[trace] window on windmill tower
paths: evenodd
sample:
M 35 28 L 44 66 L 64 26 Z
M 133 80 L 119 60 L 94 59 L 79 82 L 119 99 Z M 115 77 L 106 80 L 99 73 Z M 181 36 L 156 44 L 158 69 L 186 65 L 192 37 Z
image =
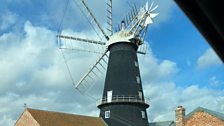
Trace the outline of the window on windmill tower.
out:
M 112 91 L 107 91 L 107 102 L 112 102 Z
M 142 118 L 145 118 L 145 112 L 143 111 L 141 111 L 141 114 Z
M 134 63 L 136 68 L 137 66 L 138 68 L 138 62 L 136 61 Z
M 140 84 L 140 77 L 138 76 L 136 76 L 137 83 Z
M 139 93 L 139 98 L 142 99 L 143 95 L 141 91 L 137 92 Z
M 105 118 L 110 118 L 110 111 L 105 111 Z

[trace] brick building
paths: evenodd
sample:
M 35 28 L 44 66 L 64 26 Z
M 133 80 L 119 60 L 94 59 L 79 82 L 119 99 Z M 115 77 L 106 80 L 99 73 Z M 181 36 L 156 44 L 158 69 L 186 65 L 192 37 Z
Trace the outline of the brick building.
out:
M 172 121 L 154 122 L 149 124 L 149 126 L 224 126 L 224 114 L 204 108 L 200 107 L 197 108 L 191 112 L 189 114 L 185 115 L 185 108 L 181 106 L 178 106 L 175 112 L 176 114 L 176 121 Z
M 178 106 L 176 110 L 176 126 L 224 126 L 224 114 L 223 114 L 219 112 L 214 111 L 200 107 L 196 108 L 195 110 L 190 113 L 186 115 L 185 114 L 185 110 L 182 106 Z
M 98 117 L 94 117 L 78 115 L 63 113 L 57 112 L 53 112 L 28 108 L 26 108 L 17 121 L 15 125 L 16 126 L 107 126 L 103 119 Z M 149 123 L 149 126 L 224 126 L 224 114 L 214 111 L 210 110 L 200 107 L 197 108 L 193 111 L 186 115 L 185 114 L 185 110 L 182 106 L 178 106 L 175 112 L 176 112 L 176 121 L 169 121 L 153 122 Z
M 70 114 L 57 112 L 53 112 L 26 108 L 25 110 L 17 121 L 15 125 L 16 126 L 106 126 L 105 121 L 104 123 L 103 119 L 96 117 L 85 116 Z

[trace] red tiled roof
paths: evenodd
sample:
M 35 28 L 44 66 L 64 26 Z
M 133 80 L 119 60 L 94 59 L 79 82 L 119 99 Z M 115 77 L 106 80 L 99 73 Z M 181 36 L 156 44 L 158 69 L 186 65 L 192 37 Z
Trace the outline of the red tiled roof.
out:
M 27 110 L 40 125 L 41 126 L 106 126 L 105 122 L 101 118 L 97 117 L 93 117 L 78 115 L 64 113 L 39 110 L 28 108 L 27 109 Z

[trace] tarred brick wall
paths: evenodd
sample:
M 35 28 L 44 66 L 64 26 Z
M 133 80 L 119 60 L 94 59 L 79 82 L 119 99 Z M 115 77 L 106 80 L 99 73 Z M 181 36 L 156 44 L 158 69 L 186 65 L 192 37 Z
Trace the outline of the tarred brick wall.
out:
M 222 120 L 218 118 L 208 114 L 209 113 L 203 112 L 197 112 L 193 114 L 190 118 L 185 120 L 185 126 L 224 126 L 224 120 Z
M 34 120 L 30 113 L 27 111 L 25 111 L 18 120 L 15 125 L 16 126 L 41 126 L 35 121 L 37 120 Z

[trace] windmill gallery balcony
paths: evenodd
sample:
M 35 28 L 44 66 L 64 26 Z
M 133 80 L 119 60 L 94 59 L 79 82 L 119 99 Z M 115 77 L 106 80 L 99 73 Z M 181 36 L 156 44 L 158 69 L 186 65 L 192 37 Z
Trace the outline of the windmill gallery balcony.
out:
M 106 97 L 103 98 L 98 100 L 97 101 L 96 103 L 98 107 L 103 105 L 117 103 L 130 103 L 137 104 L 141 104 L 145 106 L 149 107 L 149 99 L 145 98 L 145 99 L 140 98 L 142 97 L 136 96 L 126 96 L 116 95 L 118 96 L 113 96 L 108 98 Z

